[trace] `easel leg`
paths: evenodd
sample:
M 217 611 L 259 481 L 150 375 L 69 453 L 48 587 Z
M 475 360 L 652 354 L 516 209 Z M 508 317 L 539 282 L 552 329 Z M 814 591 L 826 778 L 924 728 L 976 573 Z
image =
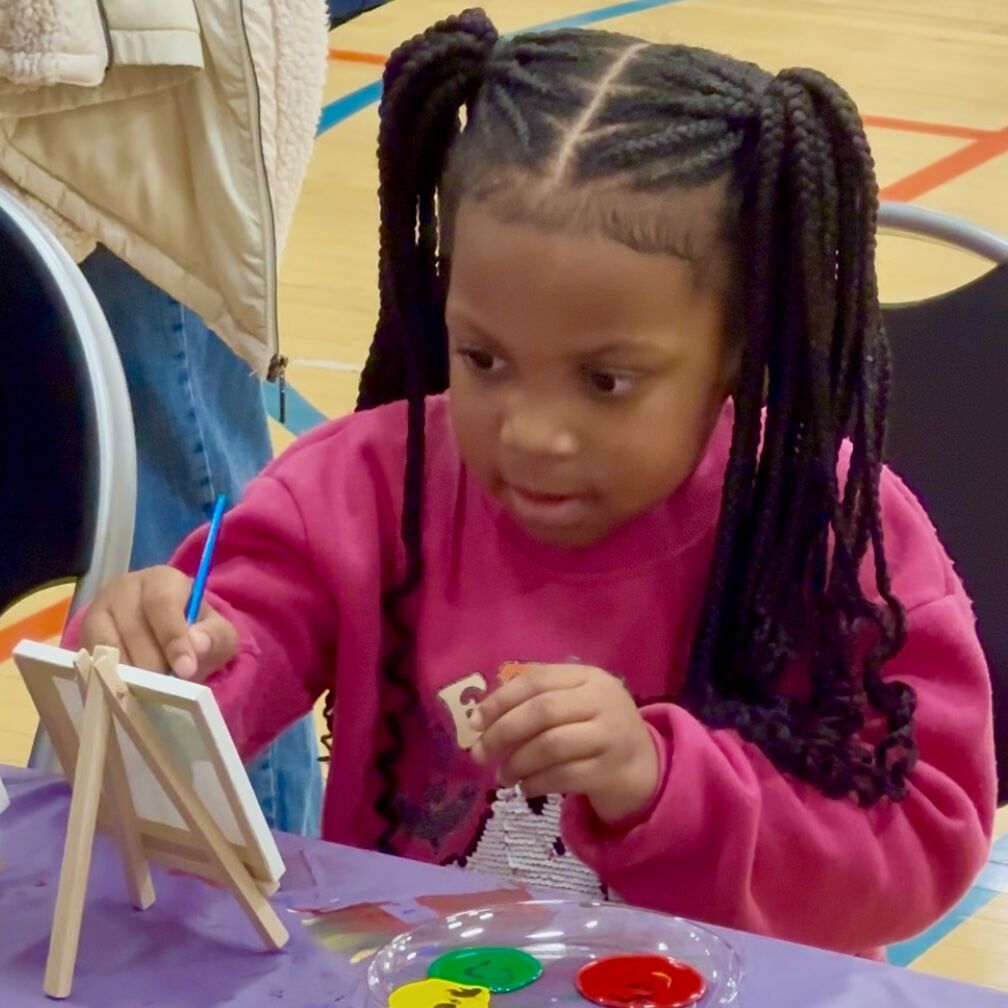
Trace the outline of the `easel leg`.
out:
M 170 756 L 142 710 L 118 677 L 114 667 L 105 662 L 93 666 L 94 678 L 100 681 L 113 714 L 144 758 L 149 768 L 192 832 L 202 840 L 221 881 L 229 887 L 266 945 L 275 949 L 283 947 L 290 937 L 276 913 L 232 848 L 225 837 L 192 788 L 175 770 Z
M 85 895 L 88 879 L 99 801 L 101 795 L 109 733 L 112 727 L 110 712 L 98 676 L 91 676 L 87 688 L 66 838 L 44 984 L 44 993 L 55 998 L 65 998 L 70 994 L 79 941 Z
M 131 902 L 138 909 L 147 909 L 154 903 L 155 895 L 149 863 L 143 848 L 124 761 L 115 728 L 115 721 L 110 718 L 109 745 L 105 783 L 105 796 L 111 800 L 113 829 L 123 868 L 125 881 Z M 94 653 L 94 664 L 111 662 L 112 668 L 118 667 L 118 650 L 99 646 Z M 78 661 L 78 669 L 85 677 L 93 664 L 84 653 Z
M 109 746 L 107 776 L 107 787 L 111 795 L 115 836 L 122 864 L 126 886 L 131 902 L 137 909 L 145 910 L 155 902 L 155 894 L 148 861 L 142 846 L 134 808 L 130 795 L 128 780 L 118 740 L 115 736 L 113 723 Z

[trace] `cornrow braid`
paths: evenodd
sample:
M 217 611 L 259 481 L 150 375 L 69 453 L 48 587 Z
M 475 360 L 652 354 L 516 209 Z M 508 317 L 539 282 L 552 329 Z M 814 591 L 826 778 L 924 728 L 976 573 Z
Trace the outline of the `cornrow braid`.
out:
M 455 214 L 462 197 L 481 202 L 502 220 L 607 237 L 639 251 L 691 255 L 663 207 L 676 192 L 718 186 L 721 238 L 730 248 L 740 312 L 740 368 L 733 394 L 735 418 L 706 593 L 682 692 L 676 698 L 712 728 L 730 728 L 757 745 L 778 768 L 838 798 L 852 795 L 864 805 L 903 797 L 916 754 L 913 732 L 914 693 L 907 685 L 882 679 L 882 666 L 905 642 L 905 618 L 886 569 L 879 490 L 889 376 L 888 348 L 879 310 L 874 268 L 877 183 L 857 108 L 834 82 L 811 70 L 786 70 L 773 77 L 753 65 L 685 46 L 653 45 L 610 32 L 567 30 L 501 39 L 482 11 L 469 11 L 441 22 L 395 51 L 386 69 L 378 150 L 380 185 L 379 320 L 360 386 L 359 409 L 406 399 L 409 415 L 402 525 L 406 564 L 403 580 L 385 596 L 384 609 L 396 643 L 383 665 L 382 747 L 376 764 L 383 786 L 375 807 L 384 824 L 379 848 L 394 849 L 396 766 L 402 755 L 401 717 L 418 699 L 404 669 L 411 645 L 411 631 L 396 611 L 422 579 L 423 398 L 447 387 L 447 337 L 443 316 Z M 809 695 L 793 697 L 781 689 L 782 675 L 799 660 L 808 668 Z M 882 736 L 874 746 L 860 738 L 870 709 L 884 720 Z M 868 596 L 861 584 L 869 549 L 876 590 Z

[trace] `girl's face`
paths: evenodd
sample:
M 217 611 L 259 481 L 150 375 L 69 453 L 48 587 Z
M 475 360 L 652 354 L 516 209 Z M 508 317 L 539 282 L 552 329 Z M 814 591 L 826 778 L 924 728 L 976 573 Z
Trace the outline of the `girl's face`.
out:
M 642 254 L 607 238 L 544 232 L 527 225 L 502 223 L 480 204 L 463 199 L 456 219 L 446 316 L 451 352 L 450 397 L 455 432 L 464 463 L 532 538 L 550 545 L 572 547 L 593 544 L 677 490 L 698 464 L 728 391 L 732 371 L 724 345 L 725 321 L 723 283 L 701 282 L 696 264 L 671 255 Z M 713 249 L 713 237 L 702 232 L 711 216 L 687 213 L 683 228 L 692 228 L 689 247 Z

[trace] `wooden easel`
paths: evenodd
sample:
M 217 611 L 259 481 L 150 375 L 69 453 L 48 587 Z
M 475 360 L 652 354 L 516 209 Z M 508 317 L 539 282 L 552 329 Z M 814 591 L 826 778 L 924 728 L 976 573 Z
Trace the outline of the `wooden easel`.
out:
M 177 772 L 166 748 L 140 706 L 118 674 L 118 652 L 111 648 L 97 648 L 92 657 L 82 652 L 76 662 L 84 705 L 67 831 L 43 991 L 52 998 L 66 998 L 70 993 L 79 943 L 85 894 L 100 803 L 104 792 L 106 817 L 110 821 L 123 865 L 131 902 L 140 910 L 154 903 L 154 891 L 148 862 L 131 797 L 124 762 L 114 727 L 119 723 L 207 856 L 216 880 L 231 890 L 268 948 L 280 949 L 290 937 L 268 900 L 190 785 Z

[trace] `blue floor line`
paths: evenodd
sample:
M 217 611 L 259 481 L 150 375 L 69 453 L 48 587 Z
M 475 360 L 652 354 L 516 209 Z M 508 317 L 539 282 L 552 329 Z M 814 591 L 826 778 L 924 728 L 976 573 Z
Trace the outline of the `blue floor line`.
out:
M 535 26 L 531 31 L 542 31 L 576 27 L 582 27 L 615 18 L 645 11 L 682 2 L 682 0 L 625 0 L 625 2 L 613 4 L 594 10 L 562 18 Z
M 365 108 L 378 102 L 381 98 L 382 82 L 378 80 L 364 86 L 337 99 L 323 107 L 316 135 L 321 135 Z
M 890 946 L 887 950 L 887 958 L 891 965 L 906 966 L 922 956 L 966 920 L 974 915 L 1000 894 L 995 891 L 975 886 L 941 920 L 918 936 L 905 942 Z
M 286 417 L 284 425 L 293 435 L 300 436 L 326 420 L 324 415 L 288 384 L 286 396 Z M 269 415 L 279 423 L 279 393 L 277 385 L 272 383 L 263 383 L 263 399 Z
M 624 2 L 609 5 L 540 24 L 523 31 L 544 31 L 587 26 L 611 19 L 683 2 L 683 0 L 624 0 Z M 378 80 L 343 96 L 324 106 L 316 135 L 321 135 L 358 112 L 381 99 L 382 80 Z
M 907 966 L 924 954 L 966 920 L 973 916 L 998 896 L 1008 892 L 1008 834 L 994 843 L 990 859 L 973 886 L 961 900 L 937 923 L 913 939 L 889 947 L 887 954 L 888 961 L 894 965 Z

